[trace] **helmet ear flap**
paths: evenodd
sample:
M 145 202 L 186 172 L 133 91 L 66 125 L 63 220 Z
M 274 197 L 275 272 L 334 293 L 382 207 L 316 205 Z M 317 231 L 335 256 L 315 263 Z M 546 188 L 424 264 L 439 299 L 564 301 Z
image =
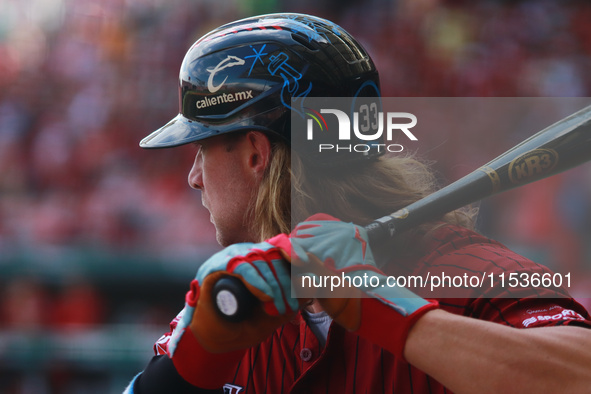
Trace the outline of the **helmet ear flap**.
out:
M 258 130 L 283 139 L 286 143 L 291 144 L 291 112 L 305 116 L 305 101 L 312 97 L 336 97 L 379 96 L 379 82 L 378 73 L 369 55 L 353 37 L 343 29 L 330 21 L 309 15 L 290 13 L 264 15 L 243 19 L 220 27 L 201 37 L 187 52 L 181 66 L 179 77 L 179 115 L 167 124 L 141 141 L 140 146 L 147 148 L 160 148 L 181 145 L 220 134 L 244 130 Z

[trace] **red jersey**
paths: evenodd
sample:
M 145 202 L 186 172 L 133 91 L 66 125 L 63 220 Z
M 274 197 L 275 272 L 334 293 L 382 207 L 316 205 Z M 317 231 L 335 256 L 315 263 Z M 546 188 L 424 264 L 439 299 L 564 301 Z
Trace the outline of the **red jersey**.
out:
M 385 350 L 335 324 L 331 324 L 326 344 L 323 348 L 300 313 L 294 320 L 282 326 L 268 339 L 248 351 L 236 369 L 233 380 L 224 385 L 223 393 L 308 393 L 450 393 L 447 389 L 436 380 Z M 449 312 L 519 328 L 575 324 L 591 328 L 591 320 L 583 307 L 572 299 L 564 289 L 522 289 L 518 291 L 505 285 L 505 288 L 494 287 L 487 291 L 471 287 L 463 288 L 463 298 L 438 298 L 440 307 Z M 548 269 L 512 252 L 501 244 L 464 228 L 446 225 L 429 235 L 423 257 L 408 264 L 392 267 L 393 272 L 425 276 L 442 274 L 462 276 L 466 273 L 479 276 L 493 274 L 493 279 L 498 275 L 509 272 L 548 273 Z M 155 345 L 155 354 L 165 354 L 170 333 L 163 336 Z M 178 317 L 170 324 L 173 330 Z

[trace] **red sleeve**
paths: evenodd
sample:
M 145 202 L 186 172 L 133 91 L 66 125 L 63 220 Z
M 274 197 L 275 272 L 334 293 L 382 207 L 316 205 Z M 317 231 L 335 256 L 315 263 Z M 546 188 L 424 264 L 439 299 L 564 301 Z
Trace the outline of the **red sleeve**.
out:
M 469 230 L 454 226 L 445 226 L 432 234 L 429 252 L 416 263 L 414 273 L 423 276 L 442 276 L 471 277 L 476 279 L 471 285 L 459 288 L 436 289 L 433 293 L 429 288 L 417 291 L 421 296 L 438 298 L 441 308 L 450 312 L 519 328 L 526 328 L 557 325 L 577 325 L 591 328 L 591 318 L 585 308 L 570 296 L 568 287 L 511 287 L 508 282 L 511 273 L 521 273 L 530 278 L 534 275 L 554 275 L 550 269 L 512 251 L 502 244 Z
M 569 325 L 576 325 L 591 328 L 591 320 L 588 313 L 583 306 L 571 298 L 535 298 L 519 299 L 502 298 L 498 299 L 482 299 L 474 300 L 471 306 L 472 311 L 479 316 L 477 318 L 496 322 L 518 328 L 529 328 L 546 326 Z

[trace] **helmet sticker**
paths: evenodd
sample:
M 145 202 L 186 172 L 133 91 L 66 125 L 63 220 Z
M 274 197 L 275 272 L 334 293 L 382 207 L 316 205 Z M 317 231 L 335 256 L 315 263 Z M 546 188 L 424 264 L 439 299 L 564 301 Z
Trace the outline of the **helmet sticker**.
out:
M 252 90 L 247 90 L 234 93 L 224 93 L 220 95 L 213 97 L 206 97 L 200 100 L 197 100 L 195 103 L 197 109 L 202 109 L 221 104 L 229 103 L 253 99 Z
M 271 75 L 279 74 L 284 80 L 281 92 L 281 100 L 283 105 L 299 113 L 303 118 L 304 114 L 303 106 L 304 101 L 312 88 L 312 82 L 310 82 L 308 87 L 300 89 L 299 81 L 304 75 L 288 64 L 289 56 L 283 52 L 281 52 L 276 55 L 269 56 L 270 62 L 268 66 L 268 70 Z M 290 98 L 292 104 L 296 102 L 298 103 L 299 110 L 295 108 L 287 102 Z M 286 90 L 288 94 L 287 96 L 288 100 L 286 100 Z
M 239 65 L 244 65 L 246 61 L 235 56 L 229 55 L 212 69 L 206 69 L 210 74 L 208 80 L 208 90 L 212 93 L 217 92 L 224 84 L 228 77 L 227 74 L 222 82 L 214 86 L 214 77 L 218 72 L 227 68 Z
M 254 48 L 251 44 L 250 48 L 254 51 L 254 55 L 245 56 L 244 59 L 254 58 L 253 62 L 249 70 L 248 76 L 250 76 L 255 65 L 258 59 L 264 67 L 264 62 L 262 58 L 262 57 L 267 55 L 269 54 L 263 52 L 267 44 L 263 44 L 259 51 L 257 52 L 256 48 Z

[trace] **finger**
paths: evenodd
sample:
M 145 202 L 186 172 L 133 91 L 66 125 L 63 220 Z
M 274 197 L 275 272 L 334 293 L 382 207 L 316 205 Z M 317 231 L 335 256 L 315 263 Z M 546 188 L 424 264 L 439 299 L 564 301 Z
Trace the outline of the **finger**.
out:
M 232 272 L 242 277 L 240 279 L 247 285 L 253 287 L 261 292 L 269 298 L 263 299 L 260 295 L 253 292 L 254 295 L 262 301 L 267 302 L 272 298 L 274 298 L 274 293 L 272 288 L 258 268 L 253 265 L 253 262 L 245 262 L 237 266 Z
M 283 296 L 285 301 L 289 307 L 290 311 L 295 311 L 299 309 L 300 304 L 298 299 L 291 296 L 292 292 L 291 266 L 282 260 L 274 260 L 272 263 L 276 273 L 282 290 Z
M 280 315 L 297 310 L 297 300 L 293 300 L 288 296 L 291 292 L 291 283 L 289 271 L 286 268 L 286 262 L 282 260 L 273 260 L 269 262 L 265 261 L 258 261 L 254 263 L 261 275 L 265 278 L 267 283 L 271 289 L 273 296 L 273 302 L 276 312 Z M 268 311 L 272 313 L 272 309 Z
M 211 256 L 210 258 L 199 267 L 196 277 L 199 283 L 203 283 L 203 279 L 214 272 L 228 270 L 227 265 L 236 257 L 244 255 L 248 253 L 254 244 L 250 243 L 241 243 L 229 246 Z

